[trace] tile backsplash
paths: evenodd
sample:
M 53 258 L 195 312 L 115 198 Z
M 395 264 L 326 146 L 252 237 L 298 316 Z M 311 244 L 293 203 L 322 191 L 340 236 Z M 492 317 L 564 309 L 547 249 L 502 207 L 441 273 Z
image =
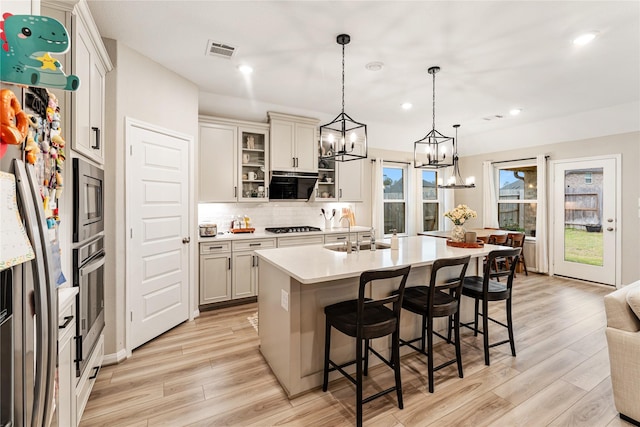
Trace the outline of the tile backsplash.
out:
M 284 226 L 312 226 L 324 228 L 325 222 L 321 212 L 322 207 L 330 218 L 331 209 L 336 209 L 336 215 L 332 221 L 332 227 L 339 227 L 338 223 L 342 208 L 349 207 L 355 213 L 357 225 L 367 225 L 371 222 L 369 218 L 359 217 L 358 204 L 351 203 L 275 202 L 263 203 L 203 203 L 198 205 L 198 223 L 212 223 L 217 224 L 218 232 L 229 231 L 232 220 L 238 215 L 249 216 L 252 227 L 258 228 Z

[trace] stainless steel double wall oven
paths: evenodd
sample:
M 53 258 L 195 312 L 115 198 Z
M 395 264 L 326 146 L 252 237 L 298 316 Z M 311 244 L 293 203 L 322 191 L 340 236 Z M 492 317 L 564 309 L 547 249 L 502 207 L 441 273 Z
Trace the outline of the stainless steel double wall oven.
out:
M 86 364 L 104 326 L 104 267 L 105 261 L 104 238 L 104 174 L 103 170 L 79 158 L 73 158 L 74 215 L 73 232 L 74 248 L 73 252 L 74 286 L 79 287 L 76 308 L 77 313 L 76 354 L 76 364 L 77 376 L 81 375 L 85 368 Z

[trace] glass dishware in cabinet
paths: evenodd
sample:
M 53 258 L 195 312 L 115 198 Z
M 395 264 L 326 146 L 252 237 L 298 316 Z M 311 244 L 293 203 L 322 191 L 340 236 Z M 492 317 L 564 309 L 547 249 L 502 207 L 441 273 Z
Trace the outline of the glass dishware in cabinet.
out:
M 268 200 L 268 188 L 269 172 L 266 154 L 268 151 L 268 131 L 260 129 L 240 129 L 239 133 L 241 146 L 239 151 L 241 192 L 239 195 L 239 200 L 244 201 L 259 201 Z

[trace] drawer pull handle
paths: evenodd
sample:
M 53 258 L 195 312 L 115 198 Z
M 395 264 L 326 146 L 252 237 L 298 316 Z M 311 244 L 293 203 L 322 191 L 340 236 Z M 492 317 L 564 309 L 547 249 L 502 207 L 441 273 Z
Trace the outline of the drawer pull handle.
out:
M 74 317 L 75 316 L 71 315 L 69 316 L 65 316 L 64 319 L 64 323 L 58 327 L 60 328 L 58 329 L 64 329 L 73 321 Z
M 92 369 L 94 369 L 94 373 L 87 379 L 91 380 L 97 378 L 100 368 L 100 366 L 97 366 Z
M 221 249 L 224 247 L 222 246 L 211 246 L 207 249 L 211 250 L 216 249 Z
M 261 243 L 250 243 L 249 246 L 261 246 Z
M 342 236 L 344 237 L 337 237 L 336 240 L 345 240 L 346 238 L 346 236 Z

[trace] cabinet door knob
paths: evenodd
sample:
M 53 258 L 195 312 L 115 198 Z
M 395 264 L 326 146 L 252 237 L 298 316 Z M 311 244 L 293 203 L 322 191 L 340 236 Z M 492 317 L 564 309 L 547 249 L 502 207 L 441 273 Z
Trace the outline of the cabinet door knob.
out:
M 190 241 L 190 237 L 185 237 L 182 239 L 182 243 L 185 244 L 189 243 Z

